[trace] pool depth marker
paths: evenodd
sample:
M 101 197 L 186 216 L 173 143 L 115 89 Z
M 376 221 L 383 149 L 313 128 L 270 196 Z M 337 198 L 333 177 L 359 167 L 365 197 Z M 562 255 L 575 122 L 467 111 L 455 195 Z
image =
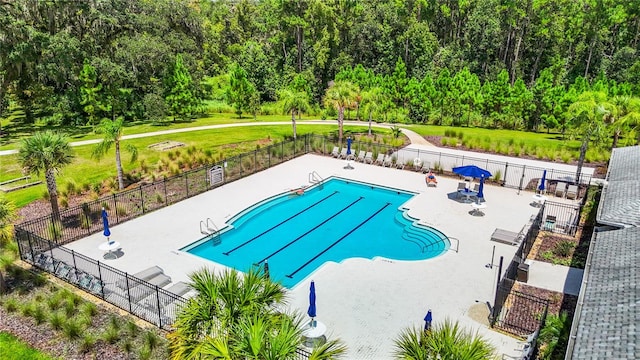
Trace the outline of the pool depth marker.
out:
M 257 265 L 256 266 L 260 264 L 274 255 L 278 253 L 291 245 L 315 230 L 333 218 L 337 216 L 341 213 L 345 211 L 349 208 L 354 205 L 365 197 L 359 197 L 359 198 L 347 206 L 323 221 L 314 227 L 298 237 L 276 251 L 272 253 L 258 262 L 253 265 Z
M 349 235 L 366 223 L 391 204 L 392 203 L 386 203 L 385 205 L 374 213 L 347 233 L 325 249 L 309 260 L 290 274 L 286 275 L 286 277 L 291 278 L 298 272 L 329 250 Z
M 338 193 L 338 191 L 334 191 L 333 193 L 311 205 L 295 214 L 270 228 L 257 235 L 227 252 L 223 252 L 223 254 L 228 256 L 230 253 L 248 244 L 272 230 L 278 227 L 288 221 L 303 213 Z

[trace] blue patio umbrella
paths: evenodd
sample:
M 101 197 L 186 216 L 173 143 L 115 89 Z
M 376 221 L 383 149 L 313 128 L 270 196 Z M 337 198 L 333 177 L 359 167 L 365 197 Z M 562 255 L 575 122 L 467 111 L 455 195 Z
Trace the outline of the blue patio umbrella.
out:
M 491 177 L 492 175 L 489 171 L 474 165 L 469 165 L 465 166 L 455 167 L 451 170 L 456 174 L 467 177 L 480 178 L 483 176 L 487 178 Z
M 429 309 L 424 319 L 425 323 L 424 329 L 425 331 L 430 330 L 431 326 L 432 318 L 432 314 L 431 309 Z
M 480 182 L 478 190 L 477 198 L 480 199 L 480 198 L 484 198 L 483 192 L 484 186 L 484 181 L 485 177 L 483 176 L 480 177 Z
M 108 241 L 111 234 L 110 232 L 108 219 L 108 215 L 105 209 L 106 208 L 102 208 L 102 213 L 103 227 L 104 229 L 103 234 L 106 238 L 107 236 L 107 241 Z
M 545 186 L 546 176 L 547 170 L 544 170 L 543 173 L 540 183 L 539 187 L 538 185 L 538 189 L 541 193 L 542 192 L 545 190 Z
M 313 320 L 316 316 L 316 301 L 315 284 L 313 280 L 312 279 L 310 286 L 309 301 L 309 305 L 307 313 L 312 319 L 312 323 L 313 325 Z
M 347 155 L 351 155 L 351 145 L 352 141 L 351 137 L 348 137 L 347 140 Z

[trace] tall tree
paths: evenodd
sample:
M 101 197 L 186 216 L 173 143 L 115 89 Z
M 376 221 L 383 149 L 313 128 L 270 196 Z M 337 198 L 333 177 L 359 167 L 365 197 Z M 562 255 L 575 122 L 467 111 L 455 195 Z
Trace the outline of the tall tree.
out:
M 52 216 L 54 220 L 60 220 L 57 186 L 55 175 L 65 166 L 71 163 L 74 157 L 66 136 L 52 131 L 36 132 L 33 136 L 22 140 L 18 155 L 19 161 L 23 169 L 30 173 L 39 174 L 44 172 L 52 211 Z
M 103 138 L 101 142 L 94 148 L 92 156 L 97 159 L 101 159 L 109 150 L 113 145 L 115 148 L 115 158 L 119 190 L 124 190 L 124 180 L 122 163 L 121 158 L 121 139 L 123 135 L 124 121 L 122 117 L 118 117 L 116 120 L 104 119 L 100 125 L 99 130 L 102 134 Z M 134 162 L 137 158 L 137 150 L 132 144 L 127 144 L 125 148 L 131 155 L 131 162 Z
M 95 67 L 92 66 L 88 59 L 85 59 L 82 70 L 79 75 L 79 80 L 83 83 L 80 87 L 80 103 L 83 107 L 83 110 L 87 118 L 87 125 L 93 125 L 97 124 L 100 117 L 100 112 L 103 108 L 100 91 L 102 90 L 102 84 L 98 83 L 96 71 Z
M 2 271 L 4 270 L 5 260 L 6 255 L 4 254 L 4 250 L 10 248 L 9 244 L 13 236 L 14 227 L 13 226 L 13 222 L 17 220 L 16 208 L 14 203 L 9 201 L 2 195 L 0 195 L 0 295 L 6 291 L 6 285 Z
M 372 126 L 373 114 L 378 111 L 381 107 L 383 100 L 383 90 L 379 87 L 374 87 L 362 93 L 362 99 L 361 106 L 367 114 L 368 118 L 368 136 L 372 136 Z
M 606 127 L 607 123 L 611 123 L 612 106 L 607 100 L 606 94 L 601 92 L 585 92 L 579 97 L 577 101 L 570 105 L 567 112 L 572 116 L 572 120 L 574 125 L 574 132 L 573 136 L 581 139 L 581 144 L 575 179 L 575 183 L 579 183 L 582 169 L 585 159 L 588 145 L 592 142 L 601 146 L 605 143 L 606 131 Z
M 359 92 L 359 88 L 351 82 L 345 81 L 337 81 L 330 87 L 326 91 L 324 102 L 326 106 L 330 106 L 336 109 L 338 113 L 339 137 L 339 142 L 342 142 L 343 134 L 344 113 L 345 109 L 356 107 L 356 102 L 355 95 Z
M 184 64 L 182 54 L 177 54 L 172 73 L 166 78 L 166 85 L 167 93 L 165 98 L 169 113 L 173 117 L 175 122 L 176 117 L 184 119 L 196 112 L 198 103 L 199 103 L 194 90 L 194 84 L 188 69 Z
M 230 71 L 229 86 L 226 93 L 227 102 L 234 107 L 237 115 L 241 118 L 243 112 L 250 109 L 251 101 L 252 97 L 256 91 L 252 83 L 248 80 L 247 73 L 241 66 L 236 63 L 231 65 Z
M 285 113 L 291 113 L 292 124 L 293 130 L 293 137 L 295 140 L 297 136 L 296 125 L 296 120 L 295 116 L 301 112 L 306 111 L 310 109 L 309 101 L 305 92 L 297 91 L 286 89 L 279 92 L 279 99 L 282 103 L 283 109 Z

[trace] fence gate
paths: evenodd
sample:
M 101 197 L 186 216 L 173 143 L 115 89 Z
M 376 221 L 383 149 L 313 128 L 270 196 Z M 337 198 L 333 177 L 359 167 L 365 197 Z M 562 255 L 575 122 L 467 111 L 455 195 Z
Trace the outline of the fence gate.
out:
M 224 169 L 220 166 L 215 166 L 210 169 L 209 170 L 208 174 L 210 186 L 214 186 L 219 185 L 224 183 Z

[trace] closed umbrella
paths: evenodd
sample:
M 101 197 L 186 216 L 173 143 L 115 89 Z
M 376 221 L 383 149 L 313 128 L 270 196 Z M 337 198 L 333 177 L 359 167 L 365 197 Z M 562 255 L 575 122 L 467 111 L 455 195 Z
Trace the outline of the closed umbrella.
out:
M 544 170 L 543 173 L 540 183 L 540 186 L 539 184 L 538 189 L 541 193 L 544 192 L 545 188 L 546 175 L 547 171 L 548 170 Z
M 451 170 L 456 174 L 467 177 L 480 178 L 483 176 L 487 178 L 491 177 L 492 175 L 489 171 L 474 165 L 466 165 L 468 166 L 455 167 Z
M 484 198 L 483 191 L 484 185 L 484 181 L 485 177 L 483 176 L 480 177 L 480 182 L 478 190 L 477 198 L 480 199 L 480 198 Z
M 431 309 L 429 309 L 424 319 L 425 323 L 424 330 L 427 331 L 431 329 L 432 315 Z
M 312 279 L 310 286 L 309 301 L 309 305 L 307 313 L 312 319 L 311 323 L 313 327 L 314 325 L 315 327 L 315 323 L 314 319 L 316 316 L 316 301 L 315 284 L 313 280 Z
M 264 276 L 268 279 L 270 278 L 269 267 L 268 261 L 266 259 L 264 262 Z
M 109 241 L 109 238 L 111 234 L 110 232 L 108 219 L 108 215 L 104 207 L 102 209 L 102 217 L 104 230 L 103 233 L 104 236 L 107 237 L 107 241 Z
M 352 151 L 351 153 L 351 145 L 352 141 L 351 137 L 348 137 L 347 140 L 347 155 L 351 155 Z

